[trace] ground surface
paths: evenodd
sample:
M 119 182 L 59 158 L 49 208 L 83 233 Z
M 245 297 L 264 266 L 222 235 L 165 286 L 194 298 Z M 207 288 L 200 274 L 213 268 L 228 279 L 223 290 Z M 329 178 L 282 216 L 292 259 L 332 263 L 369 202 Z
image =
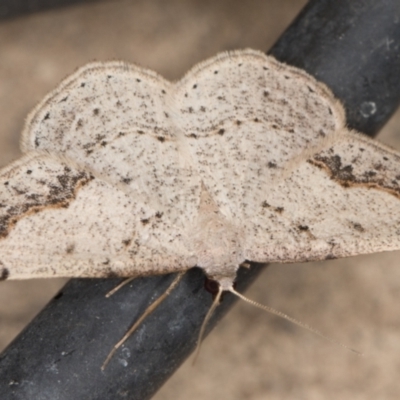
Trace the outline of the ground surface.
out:
M 282 320 L 265 314 L 245 304 L 239 304 L 207 339 L 197 364 L 193 367 L 187 362 L 154 398 L 161 400 L 210 399 L 254 400 L 259 399 L 397 399 L 400 391 L 399 371 L 400 359 L 400 313 L 397 306 L 400 299 L 400 283 L 399 252 L 320 263 L 270 266 L 246 295 L 288 313 L 341 341 L 366 353 L 366 357 L 358 357 Z M 222 50 L 249 47 L 264 50 L 268 49 L 306 2 L 292 0 L 252 1 L 144 1 L 96 3 L 44 13 L 0 23 L 1 62 L 0 67 L 0 166 L 5 165 L 19 156 L 18 141 L 26 113 L 64 77 L 88 61 L 97 60 L 122 59 L 148 66 L 170 79 L 177 79 L 193 64 Z M 0 348 L 4 348 L 63 284 L 62 279 L 0 283 Z M 385 128 L 379 139 L 400 149 L 400 117 L 398 113 Z

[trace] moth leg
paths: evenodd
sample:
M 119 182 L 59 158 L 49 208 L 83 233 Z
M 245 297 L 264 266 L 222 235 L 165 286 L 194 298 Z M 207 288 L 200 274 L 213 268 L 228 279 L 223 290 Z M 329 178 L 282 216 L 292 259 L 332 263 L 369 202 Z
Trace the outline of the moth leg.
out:
M 223 290 L 221 286 L 222 285 L 219 285 L 218 292 L 208 312 L 207 313 L 201 326 L 195 351 L 194 350 L 194 355 L 192 365 L 194 365 L 198 357 L 203 339 L 206 328 L 207 325 L 215 310 L 220 303 Z
M 113 348 L 108 355 L 101 368 L 103 371 L 117 350 L 133 333 L 144 320 L 147 316 L 151 314 L 165 299 L 174 289 L 183 277 L 186 272 L 185 271 L 177 274 L 177 275 L 173 281 L 164 293 L 160 296 L 150 305 L 147 308 L 140 317 L 122 338 Z M 121 283 L 125 284 L 126 280 Z M 132 277 L 128 279 L 133 279 Z
M 124 286 L 129 283 L 137 277 L 135 276 L 131 277 L 130 277 L 124 280 L 114 288 L 105 295 L 106 298 L 108 298 L 114 294 L 120 289 Z

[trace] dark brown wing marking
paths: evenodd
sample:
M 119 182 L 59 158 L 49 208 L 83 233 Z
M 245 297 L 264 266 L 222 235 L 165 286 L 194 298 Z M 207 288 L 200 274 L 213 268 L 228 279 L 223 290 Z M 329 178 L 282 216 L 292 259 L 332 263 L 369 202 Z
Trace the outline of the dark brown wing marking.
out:
M 21 196 L 24 200 L 16 202 L 18 204 L 7 207 L 5 204 L 0 204 L 0 207 L 6 207 L 4 215 L 0 216 L 0 238 L 6 238 L 13 226 L 21 219 L 30 214 L 39 212 L 44 209 L 53 208 L 65 208 L 69 206 L 70 202 L 74 200 L 78 190 L 94 178 L 89 173 L 81 171 L 72 171 L 69 167 L 65 166 L 63 172 L 57 176 L 57 183 L 52 183 L 49 188 L 50 190 L 43 194 L 28 192 L 25 189 L 19 188 L 17 183 L 5 182 L 5 185 L 10 187 L 13 192 L 13 196 Z M 26 180 L 30 174 L 28 172 Z
M 389 169 L 389 165 L 390 161 L 382 159 L 382 162 L 371 165 L 362 172 L 356 172 L 354 166 L 350 163 L 344 162 L 340 154 L 336 153 L 332 148 L 327 151 L 320 153 L 308 160 L 309 163 L 319 168 L 324 169 L 329 173 L 330 177 L 344 187 L 348 187 L 363 186 L 363 187 L 376 189 L 384 191 L 400 199 L 400 174 L 393 179 L 393 175 Z

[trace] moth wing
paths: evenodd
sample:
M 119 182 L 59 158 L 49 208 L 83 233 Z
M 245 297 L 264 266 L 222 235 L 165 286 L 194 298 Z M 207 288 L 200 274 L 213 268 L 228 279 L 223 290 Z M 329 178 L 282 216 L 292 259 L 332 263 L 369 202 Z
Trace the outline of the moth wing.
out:
M 249 50 L 222 54 L 195 67 L 177 85 L 177 102 L 181 117 L 179 122 L 202 180 L 222 213 L 244 233 L 244 256 L 249 260 L 263 262 L 275 261 L 288 262 L 312 260 L 397 249 L 400 245 L 400 208 L 399 195 L 400 159 L 398 154 L 373 141 L 352 133 L 345 128 L 343 109 L 328 88 L 303 71 L 280 63 L 264 54 Z
M 183 226 L 187 221 L 182 218 L 181 209 L 186 208 L 195 214 L 199 202 L 200 190 L 200 182 L 198 177 L 193 171 L 175 129 L 171 107 L 173 92 L 173 85 L 153 72 L 134 65 L 121 62 L 109 62 L 88 64 L 66 79 L 35 108 L 27 120 L 22 137 L 21 146 L 23 151 L 45 151 L 60 157 L 66 157 L 101 179 L 132 193 L 135 198 L 164 213 L 174 224 Z
M 362 135 L 344 131 L 342 136 L 330 147 L 303 161 L 286 179 L 273 186 L 260 198 L 254 213 L 245 223 L 246 246 L 245 255 L 247 259 L 258 261 L 268 261 L 289 262 L 328 259 L 400 249 L 400 154 Z
M 223 213 L 234 221 L 244 221 L 248 216 L 248 209 L 268 191 L 271 183 L 282 178 L 282 174 L 295 167 L 297 161 L 325 146 L 344 126 L 344 112 L 327 87 L 302 71 L 278 62 L 273 58 L 260 52 L 246 50 L 221 54 L 195 67 L 177 85 L 175 98 L 180 116 L 177 122 L 188 141 L 193 160 L 206 187 Z
M 173 225 L 160 212 L 149 205 L 135 199 L 130 194 L 96 177 L 89 172 L 70 162 L 46 155 L 28 154 L 0 172 L 0 274 L 3 278 L 20 279 L 39 277 L 90 277 L 131 276 L 164 273 L 188 269 L 196 263 L 182 239 L 182 229 Z

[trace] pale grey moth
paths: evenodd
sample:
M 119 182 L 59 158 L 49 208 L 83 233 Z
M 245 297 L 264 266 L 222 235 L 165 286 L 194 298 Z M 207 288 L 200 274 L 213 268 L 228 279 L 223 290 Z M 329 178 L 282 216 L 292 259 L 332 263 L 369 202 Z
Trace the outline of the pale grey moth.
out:
M 185 271 L 195 266 L 201 267 L 208 277 L 217 281 L 221 290 L 231 290 L 238 267 L 247 260 L 259 262 L 294 262 L 335 258 L 400 248 L 400 154 L 376 142 L 346 128 L 344 109 L 328 88 L 301 70 L 281 63 L 257 51 L 245 50 L 222 53 L 196 66 L 176 83 L 168 82 L 154 72 L 123 62 L 93 63 L 83 67 L 66 79 L 35 108 L 28 118 L 22 136 L 21 147 L 25 156 L 0 171 L 0 273 L 3 279 L 26 279 L 44 277 L 129 277 Z

